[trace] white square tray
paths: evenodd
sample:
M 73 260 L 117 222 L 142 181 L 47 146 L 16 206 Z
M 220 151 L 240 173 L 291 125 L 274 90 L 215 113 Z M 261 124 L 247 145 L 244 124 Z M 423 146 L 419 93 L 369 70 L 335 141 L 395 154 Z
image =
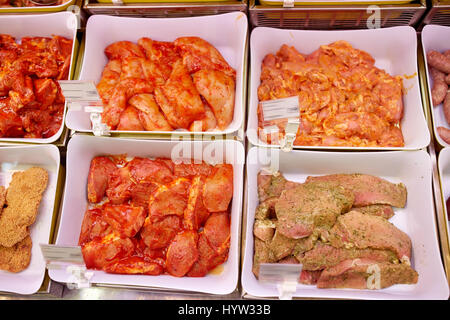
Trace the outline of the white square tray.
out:
M 74 65 L 74 57 L 76 57 L 76 46 L 77 20 L 76 16 L 71 12 L 57 12 L 57 13 L 22 15 L 0 15 L 0 32 L 14 36 L 18 42 L 22 37 L 31 36 L 51 37 L 57 35 L 73 40 L 71 60 L 69 70 L 69 77 L 72 73 Z M 56 142 L 60 137 L 64 129 L 66 104 L 64 110 L 61 126 L 57 133 L 51 137 L 47 138 L 4 138 L 0 137 L 0 141 L 13 142 L 42 143 L 44 144 Z
M 147 275 L 127 275 L 111 274 L 95 270 L 91 282 L 95 284 L 126 286 L 155 287 L 176 290 L 194 291 L 213 294 L 228 294 L 236 290 L 239 272 L 239 247 L 242 206 L 243 182 L 243 167 L 245 159 L 244 149 L 241 143 L 232 140 L 209 142 L 205 141 L 187 142 L 181 142 L 191 150 L 191 155 L 187 154 L 181 155 L 176 148 L 180 146 L 178 141 L 159 141 L 96 137 L 81 135 L 76 135 L 69 141 L 67 153 L 67 169 L 66 184 L 60 221 L 56 244 L 66 246 L 77 246 L 82 222 L 88 204 L 87 199 L 87 180 L 91 159 L 96 156 L 108 154 L 125 154 L 129 156 L 150 157 L 170 157 L 174 153 L 174 159 L 183 158 L 203 159 L 208 162 L 206 157 L 213 154 L 216 160 L 232 164 L 234 168 L 234 185 L 231 209 L 231 232 L 230 249 L 228 259 L 223 265 L 223 271 L 219 274 L 210 273 L 206 276 L 201 278 L 184 277 L 179 278 L 168 275 L 151 276 Z M 58 282 L 68 282 L 70 275 L 63 270 L 50 270 L 49 274 L 52 279 Z
M 279 155 L 279 169 L 289 181 L 303 182 L 310 175 L 322 175 L 338 173 L 360 173 L 376 175 L 395 183 L 403 182 L 408 192 L 406 208 L 394 208 L 395 214 L 389 221 L 408 234 L 412 242 L 412 266 L 419 274 L 418 284 L 412 285 L 396 285 L 379 290 L 335 289 L 319 289 L 315 286 L 298 284 L 294 297 L 324 298 L 365 299 L 449 299 L 449 290 L 443 267 L 439 248 L 432 194 L 431 175 L 431 159 L 425 151 L 397 152 L 379 152 L 375 153 L 361 152 L 334 152 L 295 151 L 288 153 L 281 152 L 277 149 L 272 149 L 275 155 Z M 274 285 L 261 285 L 252 273 L 253 257 L 253 231 L 254 213 L 258 203 L 257 186 L 257 175 L 261 168 L 262 148 L 254 147 L 250 151 L 247 157 L 247 224 L 245 232 L 245 249 L 242 274 L 242 286 L 245 293 L 258 297 L 278 297 L 277 290 Z
M 0 291 L 22 294 L 33 294 L 37 292 L 41 286 L 44 278 L 46 268 L 46 264 L 39 245 L 41 243 L 48 244 L 50 240 L 50 235 L 53 216 L 60 163 L 60 156 L 59 149 L 53 145 L 36 145 L 34 146 L 18 146 L 0 147 L 0 185 L 8 187 L 13 171 L 22 171 L 34 166 L 38 166 L 47 170 L 49 176 L 48 185 L 41 201 L 35 223 L 30 228 L 30 232 L 33 244 L 32 249 L 30 265 L 24 270 L 18 273 L 13 273 L 0 270 Z
M 392 75 L 409 76 L 402 81 L 406 91 L 403 97 L 404 109 L 404 115 L 401 123 L 405 147 L 339 147 L 317 146 L 294 146 L 294 148 L 311 149 L 327 149 L 340 150 L 344 149 L 365 150 L 416 150 L 428 146 L 430 139 L 430 135 L 425 118 L 419 87 L 417 63 L 417 38 L 415 29 L 407 26 L 365 30 L 334 31 L 286 30 L 262 27 L 256 28 L 252 31 L 250 41 L 251 63 L 249 94 L 249 107 L 247 132 L 249 139 L 253 145 L 268 146 L 258 138 L 257 132 L 258 124 L 257 113 L 258 99 L 257 90 L 260 84 L 261 64 L 264 57 L 270 53 L 276 53 L 283 44 L 295 47 L 300 53 L 309 54 L 318 49 L 321 45 L 325 45 L 340 40 L 348 41 L 355 48 L 368 52 L 375 60 L 375 66 L 385 70 Z
M 239 130 L 243 123 L 243 114 L 245 106 L 245 90 L 246 82 L 244 69 L 246 65 L 245 56 L 247 36 L 247 18 L 245 14 L 240 12 L 233 12 L 219 15 L 182 18 L 137 18 L 96 15 L 90 17 L 86 27 L 86 34 L 85 51 L 79 80 L 93 80 L 96 84 L 100 80 L 102 72 L 108 60 L 104 53 L 104 49 L 113 42 L 125 40 L 135 42 L 142 37 L 148 37 L 154 40 L 163 41 L 173 41 L 180 36 L 199 36 L 216 47 L 226 60 L 236 71 L 236 89 L 234 113 L 233 121 L 225 131 L 203 132 L 185 132 L 184 134 L 202 134 L 207 135 L 230 134 Z M 68 110 L 66 124 L 71 129 L 81 132 L 92 132 L 89 113 L 77 110 Z M 163 131 L 128 131 L 112 130 L 113 133 L 138 134 L 150 135 L 161 134 L 169 136 L 171 132 Z M 176 131 L 177 134 L 183 134 L 182 131 Z
M 431 96 L 431 89 L 433 85 L 433 81 L 429 73 L 426 53 L 430 50 L 435 50 L 442 53 L 446 50 L 450 50 L 450 44 L 448 39 L 450 39 L 450 27 L 437 25 L 426 25 L 421 32 L 421 39 L 425 62 L 425 67 L 427 79 L 427 86 L 430 106 L 432 117 L 433 128 L 436 139 L 441 146 L 450 146 L 438 135 L 436 128 L 442 126 L 450 129 L 450 127 L 445 118 L 442 104 L 435 107 L 433 107 Z

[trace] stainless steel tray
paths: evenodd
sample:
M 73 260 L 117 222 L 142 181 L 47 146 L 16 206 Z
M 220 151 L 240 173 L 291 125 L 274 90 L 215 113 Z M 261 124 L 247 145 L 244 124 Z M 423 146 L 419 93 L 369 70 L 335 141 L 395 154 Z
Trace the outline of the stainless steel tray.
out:
M 251 24 L 255 27 L 260 26 L 290 29 L 367 29 L 367 19 L 373 14 L 366 5 L 316 6 L 298 6 L 291 8 L 285 8 L 282 6 L 264 6 L 259 3 L 259 0 L 249 0 L 249 16 Z M 427 9 L 425 0 L 420 0 L 412 3 L 399 5 L 378 5 L 380 12 L 380 27 L 405 26 L 413 26 L 417 25 Z
M 169 3 L 171 2 L 153 3 L 129 3 L 119 4 L 99 3 L 94 0 L 84 0 L 83 9 L 89 14 L 102 14 L 126 16 L 159 18 L 170 17 L 183 17 L 209 15 L 219 14 L 236 11 L 247 12 L 247 5 L 246 0 L 236 1 L 208 2 L 210 3 L 201 2 Z
M 434 24 L 441 25 L 450 26 L 450 0 L 433 0 L 432 2 L 431 9 L 428 11 L 423 20 L 423 24 Z

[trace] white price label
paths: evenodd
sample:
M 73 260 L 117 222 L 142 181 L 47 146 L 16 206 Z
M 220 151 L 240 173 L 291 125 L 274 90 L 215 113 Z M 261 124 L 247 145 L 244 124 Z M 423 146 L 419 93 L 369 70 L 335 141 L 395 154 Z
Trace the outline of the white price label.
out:
M 67 262 L 80 264 L 84 264 L 84 260 L 82 255 L 81 246 L 61 246 L 46 244 L 40 244 L 41 250 L 45 260 L 48 262 Z
M 284 98 L 280 99 L 270 100 L 260 102 L 262 107 L 264 121 L 270 121 L 279 119 L 294 118 L 300 118 L 298 95 L 293 97 Z
M 67 80 L 60 80 L 58 82 L 61 88 L 63 94 L 65 98 L 68 102 L 73 102 L 94 101 L 100 101 L 101 99 L 97 91 L 95 83 L 92 81 Z
M 261 263 L 259 270 L 259 275 L 258 280 L 262 283 L 268 283 L 276 285 L 279 295 L 279 300 L 290 300 L 295 292 L 299 281 L 303 266 L 302 264 L 292 264 L 270 263 Z

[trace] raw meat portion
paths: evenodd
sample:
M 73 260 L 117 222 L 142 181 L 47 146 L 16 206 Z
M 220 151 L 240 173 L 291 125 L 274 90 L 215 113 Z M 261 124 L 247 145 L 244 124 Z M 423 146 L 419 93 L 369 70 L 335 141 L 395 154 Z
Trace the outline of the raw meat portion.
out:
M 217 50 L 206 41 L 197 37 L 182 37 L 173 42 L 157 41 L 143 36 L 135 43 L 128 41 L 119 41 L 111 44 L 103 51 L 109 60 L 104 69 L 97 88 L 103 103 L 102 121 L 112 130 L 137 131 L 173 131 L 177 129 L 183 129 L 191 131 L 210 131 L 218 129 L 223 130 L 231 123 L 234 115 L 235 85 L 236 72 L 228 64 Z M 16 85 L 21 91 L 8 100 L 8 104 L 20 109 L 25 100 L 32 99 L 32 92 L 25 84 L 32 80 L 21 77 L 17 79 L 22 85 Z M 11 125 L 5 128 L 0 127 L 1 132 L 11 134 L 15 130 L 13 118 L 7 117 Z M 6 53 L 0 52 L 1 56 L 8 60 L 15 61 L 15 51 L 11 50 Z M 5 81 L 0 77 L 0 94 L 7 89 Z
M 183 62 L 188 69 L 190 73 L 194 73 L 200 70 L 217 70 L 223 72 L 229 76 L 234 78 L 236 77 L 236 73 L 234 69 L 230 67 L 218 50 L 207 41 L 198 37 L 180 37 L 174 41 L 175 46 L 180 50 L 183 58 Z
M 127 163 L 127 167 L 129 170 L 131 177 L 135 183 L 149 183 L 166 184 L 172 181 L 174 177 L 170 168 L 164 162 L 159 159 L 154 160 L 140 157 L 136 157 Z
M 258 193 L 260 202 L 263 202 L 268 199 L 274 197 L 279 197 L 284 189 L 289 189 L 299 184 L 286 180 L 281 173 L 273 174 L 266 174 L 259 172 L 257 177 Z
M 276 227 L 275 221 L 267 219 L 263 220 L 255 220 L 253 228 L 253 233 L 255 237 L 260 239 L 261 240 L 266 242 L 271 241 L 274 236 Z
M 233 167 L 229 164 L 220 164 L 216 165 L 211 174 L 206 179 L 203 188 L 203 203 L 206 209 L 211 212 L 219 212 L 227 210 L 233 196 Z
M 82 222 L 81 230 L 79 238 L 78 245 L 82 246 L 86 243 L 97 238 L 102 238 L 112 233 L 113 230 L 111 226 L 107 223 L 103 217 L 102 210 L 98 208 L 93 208 L 95 209 L 90 209 L 86 211 L 84 216 Z
M 275 232 L 273 237 L 270 242 L 268 242 L 269 249 L 272 253 L 273 256 L 276 261 L 280 260 L 291 255 L 295 247 L 298 240 L 290 238 L 287 237 L 280 233 L 279 228 L 275 231 Z
M 87 187 L 89 204 L 85 212 L 81 227 L 78 244 L 82 247 L 83 256 L 87 267 L 104 271 L 109 273 L 154 275 L 169 274 L 178 277 L 202 277 L 219 265 L 227 261 L 230 247 L 231 229 L 230 204 L 233 193 L 233 166 L 226 164 L 212 165 L 187 159 L 183 162 L 174 162 L 168 158 L 159 158 L 129 157 L 125 154 L 94 157 L 91 161 Z M 2 203 L 3 189 L 0 187 L 0 207 Z M 205 195 L 209 200 L 204 200 Z
M 125 108 L 125 109 L 121 114 L 119 119 L 119 123 L 117 126 L 117 130 L 132 131 L 141 131 L 145 130 L 139 118 L 139 110 L 132 106 L 129 106 Z
M 107 157 L 102 156 L 98 156 L 91 160 L 90 168 L 88 178 L 87 189 L 89 202 L 94 203 L 100 202 L 103 198 L 107 190 L 111 175 L 115 174 L 118 169 L 111 159 Z
M 149 201 L 149 216 L 152 222 L 156 222 L 169 215 L 176 215 L 180 217 L 184 217 L 184 212 L 187 206 L 188 195 L 190 184 L 190 180 L 183 178 L 178 178 L 167 185 L 163 185 L 154 192 Z
M 174 63 L 171 75 L 164 85 L 156 88 L 155 91 L 155 97 L 157 102 L 164 113 L 170 125 L 175 129 L 180 128 L 188 129 L 192 121 L 198 120 L 203 118 L 205 114 L 205 109 L 204 107 L 198 91 L 195 87 L 191 78 L 181 60 Z
M 306 252 L 303 257 L 299 260 L 305 270 L 320 270 L 337 265 L 342 261 L 351 259 L 362 258 L 369 259 L 375 262 L 391 262 L 389 263 L 399 262 L 394 252 L 387 250 L 374 249 L 368 248 L 364 249 L 350 248 L 349 249 L 343 248 L 336 248 L 330 245 L 319 242 L 317 242 L 313 249 Z
M 141 123 L 145 130 L 150 131 L 169 131 L 173 130 L 157 104 L 152 94 L 143 93 L 141 94 L 135 95 L 127 102 L 132 106 L 139 110 L 138 115 Z
M 286 237 L 297 239 L 306 237 L 313 233 L 315 228 L 323 228 L 327 229 L 333 226 L 338 216 L 347 211 L 353 204 L 354 198 L 353 194 L 342 187 L 334 184 L 329 184 L 320 182 L 308 183 L 298 185 L 294 188 L 286 190 L 282 193 L 275 205 L 275 210 L 277 218 L 277 230 Z
M 204 234 L 205 233 L 200 233 L 198 243 L 199 258 L 198 259 L 187 274 L 187 276 L 194 277 L 202 277 L 206 275 L 212 269 L 226 261 L 228 257 L 228 251 L 218 254 L 212 247 L 209 243 Z
M 397 184 L 392 183 L 384 179 L 375 176 L 364 174 L 331 174 L 333 175 L 317 176 L 309 176 L 306 181 L 307 182 L 320 181 L 333 183 L 334 182 L 354 193 L 355 197 L 354 204 L 355 207 L 359 207 L 377 204 L 387 204 L 396 207 L 404 207 L 406 203 L 407 193 L 405 185 L 401 183 Z
M 355 259 L 353 260 L 346 260 L 335 266 L 325 269 L 321 274 L 317 282 L 317 288 L 345 288 L 368 289 L 382 289 L 397 284 L 415 284 L 418 280 L 418 273 L 408 265 L 404 264 L 396 264 L 379 262 L 369 259 Z
M 196 232 L 187 230 L 178 233 L 172 241 L 167 250 L 166 267 L 168 272 L 172 275 L 177 277 L 181 277 L 185 275 L 191 268 L 198 259 L 199 255 L 198 248 L 197 250 L 198 235 Z
M 384 218 L 389 219 L 394 215 L 394 213 L 393 208 L 389 205 L 367 205 L 369 206 L 357 207 L 351 209 L 355 210 L 365 214 L 367 214 L 384 217 Z
M 206 100 L 214 113 L 219 129 L 223 130 L 227 128 L 232 121 L 234 113 L 235 91 L 235 82 L 233 77 L 227 76 L 224 72 L 213 70 L 200 70 L 192 75 L 194 84 L 198 91 Z
M 108 186 L 106 190 L 106 195 L 108 199 L 111 204 L 122 204 L 129 200 L 131 196 L 131 189 L 134 183 L 131 179 L 130 170 L 126 165 L 125 167 L 121 167 L 117 169 L 114 173 L 110 175 L 110 178 L 108 182 Z
M 256 209 L 253 227 L 254 243 L 254 251 L 252 272 L 258 279 L 260 263 L 277 263 L 302 264 L 303 268 L 298 283 L 315 285 L 319 288 L 331 288 L 380 289 L 396 284 L 417 284 L 418 274 L 411 266 L 411 241 L 407 234 L 400 230 L 387 220 L 395 214 L 392 206 L 404 206 L 406 201 L 406 187 L 401 183 L 395 184 L 374 176 L 358 174 L 338 174 L 314 177 L 308 177 L 304 183 L 289 182 L 279 173 L 271 175 L 259 173 L 257 178 L 259 203 Z M 286 48 L 285 55 L 291 54 L 292 50 Z
M 173 63 L 181 58 L 178 53 L 173 43 L 169 42 L 156 41 L 145 37 L 138 40 L 138 44 L 142 47 L 145 52 L 146 57 L 151 61 L 157 64 L 162 72 L 166 81 L 171 74 Z
M 228 251 L 230 243 L 230 220 L 228 212 L 221 212 L 219 213 L 212 213 L 207 220 L 203 229 L 203 232 L 210 245 L 215 251 L 219 255 L 220 255 Z
M 121 72 L 122 65 L 121 64 L 121 60 L 117 59 L 109 60 L 107 64 L 103 70 L 101 79 L 97 85 L 97 90 L 99 94 L 102 99 L 104 104 L 107 104 L 112 95 L 113 91 L 119 80 Z
M 259 268 L 260 264 L 265 263 L 272 263 L 276 262 L 276 261 L 267 243 L 255 237 L 254 242 L 254 249 L 253 262 L 252 271 L 255 275 L 257 278 L 259 275 Z
M 366 52 L 353 48 L 347 41 L 337 41 L 330 44 L 321 46 L 315 51 L 308 55 L 301 54 L 293 47 L 282 45 L 276 54 L 268 53 L 262 61 L 260 78 L 261 82 L 258 88 L 258 98 L 260 102 L 270 100 L 291 97 L 298 97 L 299 103 L 300 125 L 294 145 L 323 146 L 396 147 L 404 145 L 400 124 L 403 116 L 402 85 L 402 76 L 390 76 L 386 71 L 375 67 L 375 60 Z M 274 138 L 280 139 L 284 137 L 286 121 L 281 120 L 265 121 L 260 103 L 258 107 L 258 135 L 270 144 L 277 143 Z M 279 127 L 279 135 L 267 138 L 263 128 L 272 125 Z
M 54 135 L 60 130 L 63 116 L 65 99 L 62 94 L 57 80 L 66 80 L 69 76 L 69 71 L 73 41 L 59 36 L 45 37 L 22 37 L 20 44 L 16 43 L 16 39 L 7 35 L 0 35 L 0 135 L 4 137 L 25 138 L 48 138 Z
M 130 57 L 145 57 L 143 50 L 137 45 L 132 42 L 128 41 L 120 41 L 111 44 L 106 47 L 104 51 L 105 54 L 110 60 L 115 59 L 122 59 Z
M 400 230 L 387 220 L 381 217 L 363 214 L 357 211 L 352 211 L 339 217 L 329 233 L 329 240 L 331 245 L 338 248 L 355 248 L 362 249 L 369 248 L 387 250 L 393 251 L 399 260 L 406 263 L 410 263 L 411 253 L 411 241 L 407 234 Z
M 145 211 L 143 207 L 135 207 L 127 205 L 105 205 L 103 212 L 103 219 L 112 227 L 114 231 L 118 233 L 121 237 L 128 238 L 134 237 L 141 228 L 144 222 L 146 215 Z
M 179 216 L 173 215 L 169 215 L 158 221 L 152 223 L 148 216 L 145 221 L 144 225 L 140 233 L 141 238 L 146 246 L 151 249 L 160 249 L 164 248 L 168 246 L 172 240 L 181 229 L 181 220 Z
M 131 256 L 109 263 L 104 266 L 104 271 L 109 273 L 124 274 L 136 274 L 155 275 L 159 275 L 163 273 L 164 269 L 161 265 L 157 263 L 152 261 L 148 261 L 144 258 L 136 256 Z
M 101 238 L 97 238 L 84 244 L 81 248 L 83 257 L 87 268 L 94 269 L 102 269 L 114 260 L 119 260 L 123 258 L 131 256 L 135 248 L 134 244 L 130 238 L 122 238 L 117 234 L 111 233 Z

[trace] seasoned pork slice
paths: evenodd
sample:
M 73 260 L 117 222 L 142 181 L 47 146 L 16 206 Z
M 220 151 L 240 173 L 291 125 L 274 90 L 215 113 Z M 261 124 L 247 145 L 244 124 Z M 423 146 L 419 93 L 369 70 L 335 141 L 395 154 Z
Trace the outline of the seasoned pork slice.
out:
M 253 230 L 253 235 L 263 241 L 271 241 L 274 236 L 276 224 L 273 220 L 266 219 L 264 220 L 255 220 Z
M 274 234 L 274 235 L 272 239 L 268 244 L 270 250 L 275 260 L 277 261 L 287 257 L 291 255 L 296 244 L 297 240 L 295 239 L 289 238 L 280 233 L 277 229 Z
M 384 217 L 384 218 L 389 219 L 394 215 L 394 213 L 393 208 L 389 205 L 368 205 L 368 206 L 352 208 L 352 210 L 355 210 L 360 212 L 366 214 Z
M 276 218 L 275 211 L 275 203 L 277 202 L 278 198 L 274 197 L 275 198 L 270 198 L 259 204 L 255 211 L 255 219 L 260 220 L 268 219 L 272 219 Z
M 378 262 L 394 262 L 398 261 L 396 255 L 391 251 L 387 250 L 373 249 L 369 248 L 363 249 L 349 248 L 351 249 L 341 248 L 336 248 L 325 243 L 317 242 L 312 250 L 306 252 L 303 257 L 299 259 L 302 264 L 304 269 L 313 271 L 320 270 L 336 265 L 345 260 L 360 258 L 366 258 Z
M 267 174 L 260 172 L 257 177 L 258 193 L 259 198 L 260 202 L 263 202 L 267 199 L 280 196 L 283 190 L 291 188 L 299 184 L 297 183 L 286 180 L 282 174 L 278 173 L 273 175 Z
M 369 259 L 346 260 L 335 266 L 325 269 L 321 274 L 317 282 L 317 288 L 343 288 L 366 289 L 382 289 L 397 284 L 415 284 L 418 280 L 418 273 L 408 265 L 404 264 L 394 264 L 383 262 L 382 263 Z
M 288 238 L 299 239 L 311 235 L 316 228 L 327 229 L 332 227 L 336 221 L 337 217 L 350 209 L 353 204 L 354 198 L 353 193 L 333 183 L 331 184 L 320 182 L 315 183 L 310 183 L 300 184 L 293 188 L 283 191 L 275 205 L 275 210 L 277 218 L 277 231 Z
M 363 214 L 358 211 L 352 211 L 343 215 L 338 218 L 336 223 L 331 229 L 329 233 L 329 240 L 331 245 L 338 248 L 354 248 L 363 249 L 368 248 L 390 250 L 394 252 L 399 260 L 403 262 L 409 263 L 411 256 L 411 241 L 407 234 L 400 230 L 387 220 L 381 217 Z
M 364 174 L 331 174 L 333 175 L 317 176 L 309 176 L 306 181 L 307 182 L 319 181 L 328 182 L 334 182 L 353 192 L 355 195 L 354 207 L 360 207 L 375 204 L 387 204 L 396 207 L 405 207 L 407 196 L 407 191 L 405 185 L 401 183 L 397 184 L 392 183 L 384 179 L 375 176 Z
M 259 274 L 259 267 L 261 263 L 272 263 L 276 262 L 276 261 L 267 243 L 255 237 L 254 240 L 254 246 L 253 265 L 252 270 L 255 276 L 258 278 Z

